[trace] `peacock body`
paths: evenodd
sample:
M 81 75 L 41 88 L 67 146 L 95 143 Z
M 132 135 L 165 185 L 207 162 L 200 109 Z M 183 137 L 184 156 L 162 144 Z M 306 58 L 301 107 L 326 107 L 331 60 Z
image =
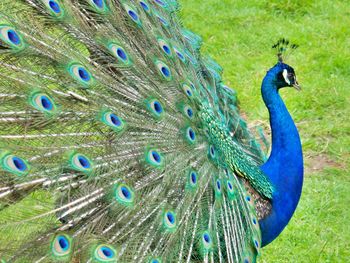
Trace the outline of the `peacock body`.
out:
M 296 84 L 295 76 L 289 66 L 280 62 L 270 70 L 264 80 L 262 89 L 264 100 L 270 112 L 273 137 L 272 152 L 266 164 L 264 151 L 240 116 L 235 92 L 223 84 L 221 78 L 222 69 L 211 58 L 200 56 L 201 38 L 183 27 L 177 16 L 178 4 L 173 0 L 135 1 L 119 0 L 4 0 L 0 5 L 0 226 L 0 259 L 7 262 L 255 262 L 262 245 L 269 243 L 280 233 L 288 222 L 299 200 L 302 181 L 302 159 L 299 135 L 278 93 L 279 88 Z M 291 141 L 280 139 L 287 134 Z

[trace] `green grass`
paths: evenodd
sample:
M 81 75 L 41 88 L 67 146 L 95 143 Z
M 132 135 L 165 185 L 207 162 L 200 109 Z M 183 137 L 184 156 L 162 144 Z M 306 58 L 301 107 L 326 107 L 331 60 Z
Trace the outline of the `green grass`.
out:
M 276 58 L 270 47 L 279 37 L 285 37 L 301 46 L 286 62 L 295 68 L 298 79 L 304 90 L 299 93 L 292 89 L 285 89 L 281 93 L 300 131 L 303 145 L 306 169 L 305 176 L 305 183 L 300 204 L 293 218 L 279 238 L 270 245 L 263 249 L 260 262 L 347 262 L 350 258 L 350 194 L 349 166 L 350 132 L 349 118 L 350 110 L 350 6 L 346 1 L 308 0 L 285 1 L 233 0 L 182 0 L 182 14 L 185 26 L 202 36 L 204 41 L 202 51 L 209 54 L 223 66 L 225 83 L 237 91 L 242 110 L 247 114 L 249 121 L 259 120 L 268 121 L 268 115 L 260 95 L 260 83 L 266 71 L 276 63 Z

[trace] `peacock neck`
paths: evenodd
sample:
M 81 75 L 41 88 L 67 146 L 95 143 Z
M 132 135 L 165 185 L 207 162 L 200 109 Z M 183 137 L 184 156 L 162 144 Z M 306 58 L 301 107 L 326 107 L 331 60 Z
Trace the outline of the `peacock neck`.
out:
M 265 164 L 260 167 L 274 187 L 273 196 L 271 201 L 272 205 L 271 213 L 265 218 L 260 220 L 260 224 L 262 233 L 262 245 L 264 246 L 274 240 L 281 232 L 288 223 L 296 208 L 300 198 L 303 181 L 303 165 L 302 148 L 298 131 L 284 103 L 279 94 L 276 82 L 278 72 L 280 72 L 279 65 L 277 65 L 269 70 L 263 81 L 261 90 L 264 102 L 269 111 L 272 134 L 272 150 L 269 158 Z

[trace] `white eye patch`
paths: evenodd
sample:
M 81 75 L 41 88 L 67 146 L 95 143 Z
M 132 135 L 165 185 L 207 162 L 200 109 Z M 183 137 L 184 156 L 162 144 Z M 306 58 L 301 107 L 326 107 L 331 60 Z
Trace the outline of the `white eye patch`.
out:
M 286 83 L 289 85 L 290 85 L 290 80 L 288 78 L 288 73 L 286 69 L 284 69 L 282 74 Z

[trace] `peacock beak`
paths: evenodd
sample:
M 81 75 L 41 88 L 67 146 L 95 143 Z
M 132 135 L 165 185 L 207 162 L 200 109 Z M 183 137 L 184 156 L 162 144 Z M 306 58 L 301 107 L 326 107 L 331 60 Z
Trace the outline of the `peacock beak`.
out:
M 294 81 L 296 82 L 291 85 L 297 90 L 300 91 L 301 89 L 301 87 L 297 81 Z

